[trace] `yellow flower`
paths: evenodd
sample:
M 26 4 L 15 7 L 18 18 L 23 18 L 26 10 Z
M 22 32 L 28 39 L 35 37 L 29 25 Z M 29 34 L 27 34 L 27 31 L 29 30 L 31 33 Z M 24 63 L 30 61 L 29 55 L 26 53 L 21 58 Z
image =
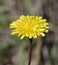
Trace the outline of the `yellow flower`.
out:
M 20 17 L 18 20 L 14 21 L 10 24 L 10 28 L 13 28 L 11 35 L 12 33 L 12 35 L 17 34 L 19 34 L 17 35 L 21 38 L 19 39 L 23 39 L 24 37 L 28 37 L 29 39 L 33 38 L 37 38 L 37 36 L 45 36 L 45 33 L 49 32 L 48 31 L 49 26 L 48 25 L 50 24 L 48 24 L 46 19 L 42 19 L 42 17 L 40 16 L 30 16 L 28 15 L 26 16 L 23 15 L 21 16 Z

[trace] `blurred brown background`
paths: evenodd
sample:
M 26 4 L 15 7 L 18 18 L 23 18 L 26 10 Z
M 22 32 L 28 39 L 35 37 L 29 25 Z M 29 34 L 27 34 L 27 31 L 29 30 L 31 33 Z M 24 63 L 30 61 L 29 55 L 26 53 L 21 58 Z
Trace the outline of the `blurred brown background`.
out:
M 26 38 L 21 41 L 17 36 L 11 36 L 10 33 L 9 25 L 12 21 L 17 19 L 20 15 L 36 15 L 40 16 L 39 15 L 43 16 L 43 18 L 46 18 L 48 20 L 50 29 L 49 28 L 49 33 L 45 35 L 47 36 L 43 37 L 45 38 L 39 37 L 37 39 L 33 39 L 33 50 L 32 57 L 32 61 L 31 65 L 58 65 L 58 0 L 0 0 L 0 65 L 27 65 L 28 61 L 28 52 L 29 48 L 28 46 L 29 40 Z

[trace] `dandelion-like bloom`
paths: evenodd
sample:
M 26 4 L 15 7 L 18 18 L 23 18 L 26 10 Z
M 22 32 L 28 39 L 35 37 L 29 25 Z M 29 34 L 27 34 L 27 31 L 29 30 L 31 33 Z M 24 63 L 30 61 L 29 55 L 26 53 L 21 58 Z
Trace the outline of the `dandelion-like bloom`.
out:
M 28 15 L 26 16 L 23 15 L 21 16 L 20 17 L 18 20 L 14 21 L 10 24 L 10 28 L 14 28 L 13 29 L 11 34 L 13 35 L 15 34 L 19 34 L 17 35 L 21 38 L 19 39 L 23 39 L 24 37 L 28 37 L 29 39 L 33 38 L 37 38 L 37 36 L 45 36 L 45 33 L 49 32 L 48 31 L 49 26 L 47 25 L 49 25 L 46 19 L 44 19 L 40 16 L 30 16 Z

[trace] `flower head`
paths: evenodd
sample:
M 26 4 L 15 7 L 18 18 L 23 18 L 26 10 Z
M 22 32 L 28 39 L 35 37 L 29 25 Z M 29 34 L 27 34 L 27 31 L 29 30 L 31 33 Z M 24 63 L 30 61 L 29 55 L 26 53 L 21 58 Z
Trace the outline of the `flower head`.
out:
M 49 32 L 48 31 L 49 26 L 48 25 L 50 24 L 48 24 L 46 19 L 44 19 L 40 16 L 30 16 L 28 15 L 26 16 L 23 15 L 21 16 L 20 17 L 18 20 L 14 21 L 10 24 L 10 28 L 14 28 L 13 29 L 11 34 L 13 34 L 11 35 L 18 34 L 18 37 L 19 35 L 22 40 L 24 37 L 28 37 L 29 39 L 33 38 L 37 38 L 37 36 L 45 36 L 45 33 Z

